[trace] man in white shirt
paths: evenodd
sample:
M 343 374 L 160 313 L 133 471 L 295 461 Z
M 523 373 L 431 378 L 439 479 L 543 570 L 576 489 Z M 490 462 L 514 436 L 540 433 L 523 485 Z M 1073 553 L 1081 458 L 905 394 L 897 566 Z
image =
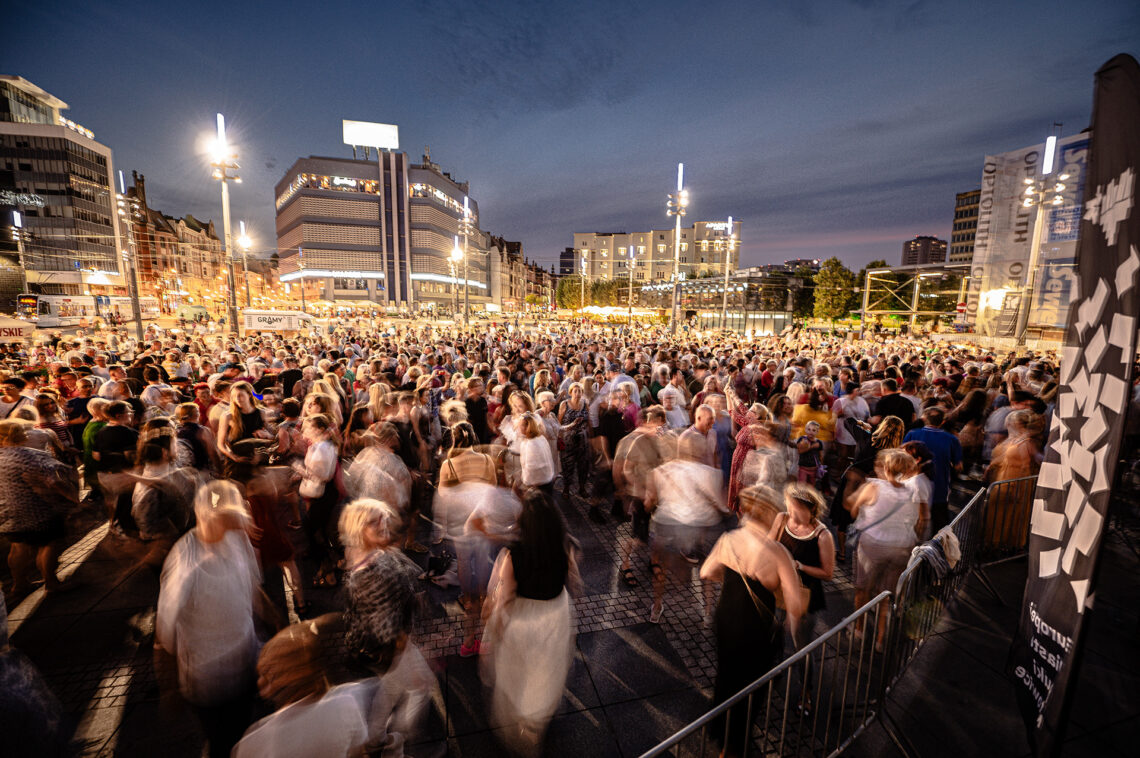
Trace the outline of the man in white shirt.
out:
M 713 430 L 715 419 L 715 411 L 710 405 L 702 404 L 696 410 L 694 414 L 694 424 L 681 435 L 680 444 L 690 444 L 701 453 L 694 459 L 705 465 L 715 468 L 718 464 L 716 434 Z
M 658 393 L 664 410 L 669 429 L 682 430 L 688 427 L 690 423 L 689 416 L 681 401 L 677 401 L 679 397 L 683 398 L 681 391 L 669 384 Z

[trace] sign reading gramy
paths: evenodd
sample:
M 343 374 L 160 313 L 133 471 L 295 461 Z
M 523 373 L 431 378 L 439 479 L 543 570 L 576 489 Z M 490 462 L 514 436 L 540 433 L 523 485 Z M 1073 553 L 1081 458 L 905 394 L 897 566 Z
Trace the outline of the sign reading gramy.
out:
M 378 150 L 397 150 L 399 146 L 398 125 L 348 120 L 342 120 L 344 144 L 352 146 L 372 147 Z

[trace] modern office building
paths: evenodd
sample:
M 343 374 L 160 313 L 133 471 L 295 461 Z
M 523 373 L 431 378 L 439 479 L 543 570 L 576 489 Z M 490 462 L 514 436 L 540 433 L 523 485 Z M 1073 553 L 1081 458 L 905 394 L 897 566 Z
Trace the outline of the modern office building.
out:
M 68 104 L 21 77 L 0 74 L 0 227 L 7 231 L 13 223 L 12 211 L 19 212 L 23 227 L 23 262 L 30 291 L 46 294 L 126 294 L 125 263 L 121 241 L 111 149 L 96 141 L 92 132 L 61 115 Z M 0 251 L 14 262 L 19 254 L 10 234 L 3 234 Z
M 574 248 L 577 252 L 576 273 L 585 273 L 588 279 L 623 279 L 629 276 L 632 266 L 633 280 L 639 284 L 658 283 L 672 280 L 674 265 L 674 228 L 644 232 L 574 233 Z M 731 231 L 727 221 L 696 222 L 692 227 L 682 227 L 679 243 L 680 273 L 687 279 L 723 275 L 727 264 L 731 270 L 737 268 L 742 221 L 735 220 Z
M 569 276 L 574 274 L 578 258 L 578 254 L 574 247 L 566 247 L 559 253 L 558 272 L 559 277 Z
M 924 265 L 934 263 L 946 263 L 947 244 L 945 240 L 941 240 L 931 236 L 917 236 L 903 243 L 901 265 L 905 266 L 912 265 Z
M 319 157 L 298 158 L 275 188 L 276 221 L 280 279 L 285 284 L 307 281 L 307 295 L 339 304 L 375 304 L 395 308 L 421 309 L 452 302 L 456 283 L 462 287 L 462 263 L 453 278 L 449 259 L 457 242 L 463 247 L 462 222 L 466 200 L 472 226 L 467 241 L 467 277 L 472 308 L 482 308 L 489 299 L 488 265 L 485 235 L 478 229 L 478 204 L 468 197 L 468 185 L 457 181 L 426 156 L 421 164 L 412 164 L 404 152 L 380 151 L 377 160 Z
M 980 188 L 956 194 L 952 231 L 950 239 L 949 258 L 949 263 L 972 263 L 979 210 L 979 205 L 981 192 Z

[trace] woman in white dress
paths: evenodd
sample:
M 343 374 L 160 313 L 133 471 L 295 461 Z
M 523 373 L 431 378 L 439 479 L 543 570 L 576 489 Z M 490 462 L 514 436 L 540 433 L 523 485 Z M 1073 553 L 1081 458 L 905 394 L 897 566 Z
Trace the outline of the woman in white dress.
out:
M 194 707 L 209 742 L 211 756 L 227 756 L 248 724 L 252 708 L 259 641 L 255 633 L 255 605 L 261 596 L 259 565 L 247 532 L 253 524 L 237 486 L 227 481 L 213 481 L 199 489 L 194 506 L 197 526 L 174 545 L 163 566 L 155 623 L 156 670 L 168 670 L 171 655 L 176 663 L 178 687 L 183 697 Z
M 544 492 L 532 489 L 524 501 L 518 524 L 518 541 L 500 552 L 493 572 L 484 609 L 486 623 L 481 670 L 485 683 L 493 689 L 492 714 L 494 722 L 505 726 L 503 739 L 514 753 L 539 755 L 545 731 L 562 697 L 571 661 L 573 641 L 569 586 L 576 584 L 576 569 L 563 518 Z

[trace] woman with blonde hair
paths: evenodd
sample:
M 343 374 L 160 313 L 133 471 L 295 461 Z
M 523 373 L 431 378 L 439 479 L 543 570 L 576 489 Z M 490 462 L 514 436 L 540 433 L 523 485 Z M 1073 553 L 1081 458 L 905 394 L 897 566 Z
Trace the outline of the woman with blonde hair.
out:
M 782 596 L 788 617 L 797 620 L 805 611 L 801 583 L 792 558 L 784 547 L 770 537 L 771 515 L 782 507 L 780 493 L 765 487 L 753 487 L 740 497 L 742 520 L 740 528 L 727 532 L 718 539 L 701 568 L 699 577 L 707 582 L 722 582 L 722 589 L 714 617 L 717 652 L 717 670 L 714 688 L 714 703 L 723 702 L 776 665 L 783 647 L 783 631 L 776 618 L 776 596 Z M 729 725 L 745 723 L 746 703 L 742 701 L 728 713 Z M 723 745 L 722 755 L 733 756 L 742 754 L 746 744 L 734 740 Z M 722 740 L 726 731 L 722 715 L 709 729 L 715 739 Z
M 783 494 L 786 511 L 777 516 L 769 532 L 769 537 L 784 546 L 792 557 L 801 582 L 811 592 L 805 613 L 801 618 L 791 618 L 790 629 L 796 649 L 801 649 L 813 639 L 814 614 L 826 607 L 823 582 L 833 580 L 835 561 L 834 543 L 830 532 L 821 519 L 826 504 L 822 496 L 813 486 L 800 482 L 787 484 Z
M 416 595 L 417 589 L 415 583 L 421 569 L 406 557 L 397 546 L 402 519 L 400 513 L 388 503 L 372 499 L 357 499 L 346 505 L 339 519 L 339 533 L 346 550 L 346 606 L 344 614 L 345 640 L 349 654 L 357 661 L 371 668 L 387 668 L 384 652 L 395 637 L 411 628 L 413 605 L 400 603 L 400 613 L 392 613 L 390 602 L 393 595 Z
M 1030 410 L 1024 409 L 1010 412 L 1005 424 L 1009 432 L 1008 438 L 995 447 L 991 463 L 985 472 L 985 480 L 990 483 L 1036 476 L 1040 469 L 1042 457 L 1039 442 L 1040 435 L 1044 427 L 1044 418 Z M 1001 547 L 1023 547 L 1027 532 L 1025 520 L 1029 517 L 1028 503 L 1025 494 L 1007 489 L 991 497 L 987 504 L 985 526 L 986 544 Z
M 552 497 L 555 476 L 554 463 L 549 444 L 545 436 L 545 425 L 532 411 L 521 416 L 517 423 L 519 443 L 520 467 L 519 481 L 524 488 L 536 487 Z
M 388 386 L 381 381 L 377 381 L 368 386 L 368 394 L 367 405 L 370 411 L 374 423 L 378 423 L 387 419 L 390 411 Z
M 856 494 L 850 510 L 859 535 L 855 558 L 855 605 L 860 608 L 870 597 L 884 590 L 894 590 L 920 534 L 922 515 L 913 488 L 905 485 L 916 464 L 914 458 L 902 450 L 888 449 L 878 453 L 875 462 L 875 477 L 867 480 Z M 881 651 L 885 638 L 886 615 L 880 619 L 875 648 Z
M 163 565 L 155 621 L 156 668 L 163 669 L 164 656 L 172 656 L 177 667 L 179 688 L 184 698 L 194 707 L 207 738 L 212 756 L 228 755 L 249 722 L 256 685 L 255 667 L 259 645 L 255 629 L 261 578 L 254 549 L 248 535 L 252 523 L 240 490 L 230 482 L 219 480 L 208 483 L 198 490 L 193 506 L 197 525 L 174 545 Z
M 904 422 L 898 416 L 886 416 L 873 431 L 868 422 L 851 419 L 844 422 L 855 441 L 853 460 L 841 476 L 829 510 L 829 518 L 838 535 L 837 561 L 846 562 L 846 530 L 853 520 L 850 510 L 855 496 L 863 484 L 874 472 L 876 458 L 881 451 L 897 449 L 902 446 L 906 430 Z

